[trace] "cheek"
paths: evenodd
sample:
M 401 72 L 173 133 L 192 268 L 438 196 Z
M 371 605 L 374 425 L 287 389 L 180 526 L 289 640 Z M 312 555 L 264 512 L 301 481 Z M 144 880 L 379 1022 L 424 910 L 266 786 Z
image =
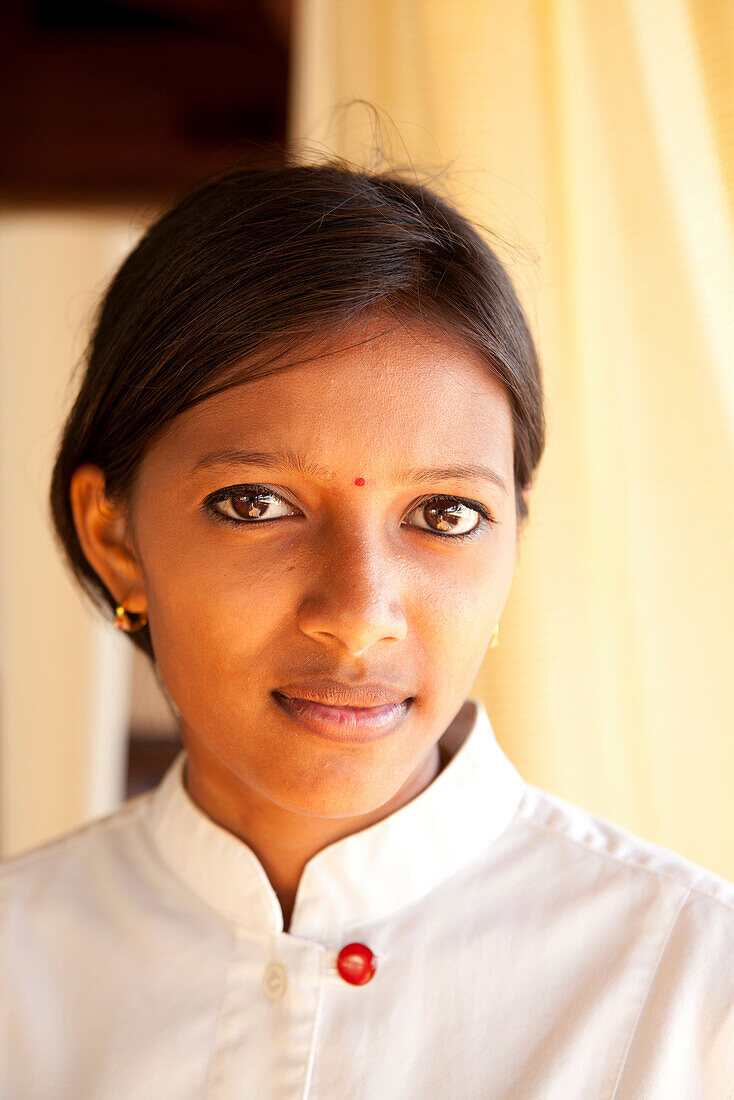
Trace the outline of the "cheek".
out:
M 470 596 L 429 613 L 431 629 L 434 633 L 436 652 L 441 652 L 454 667 L 460 667 L 473 660 L 473 655 L 486 645 L 486 639 L 494 624 L 494 609 L 497 602 L 496 596 L 492 592 L 484 593 L 475 590 Z
M 270 639 L 287 635 L 295 601 L 293 565 L 287 559 L 280 567 L 273 555 L 253 554 L 250 547 L 234 559 L 231 553 L 197 558 L 193 555 L 181 555 L 176 562 L 158 562 L 158 570 L 150 570 L 146 580 L 152 637 L 158 663 L 165 680 L 164 668 L 185 689 L 189 684 L 193 695 L 195 686 L 218 684 L 223 685 L 242 680 L 245 668 L 256 669 L 266 652 Z
M 418 634 L 421 647 L 431 654 L 433 662 L 444 667 L 452 675 L 474 660 L 474 655 L 484 646 L 494 623 L 493 616 L 501 598 L 497 577 L 485 570 L 471 570 L 470 574 L 459 577 L 456 572 L 435 575 L 431 583 L 422 584 L 417 599 L 411 602 L 414 617 L 410 625 Z
M 496 543 L 485 557 L 475 560 L 466 572 L 449 574 L 438 580 L 432 592 L 425 592 L 421 602 L 423 631 L 434 652 L 441 652 L 457 677 L 462 668 L 480 661 L 489 641 L 492 630 L 501 617 L 512 581 L 514 558 Z
M 494 607 L 504 596 L 506 576 L 505 566 L 498 549 L 492 546 L 485 553 L 467 554 L 464 560 L 444 567 L 426 580 L 422 594 L 427 614 L 446 626 L 468 630 L 471 634 L 475 623 L 481 624 L 491 614 Z

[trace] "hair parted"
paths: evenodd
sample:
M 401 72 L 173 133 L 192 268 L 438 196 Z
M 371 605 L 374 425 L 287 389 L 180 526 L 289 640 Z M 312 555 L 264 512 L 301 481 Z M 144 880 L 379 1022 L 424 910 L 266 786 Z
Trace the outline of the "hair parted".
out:
M 87 560 L 78 538 L 69 497 L 73 469 L 87 461 L 104 470 L 106 498 L 131 511 L 137 476 L 145 451 L 175 417 L 200 401 L 234 385 L 288 368 L 290 355 L 316 340 L 325 355 L 338 337 L 375 313 L 395 320 L 395 326 L 420 320 L 469 345 L 485 358 L 488 370 L 504 385 L 512 408 L 516 512 L 521 525 L 528 515 L 521 489 L 530 485 L 545 448 L 544 394 L 539 364 L 530 330 L 511 280 L 485 236 L 447 200 L 426 185 L 391 171 L 367 171 L 335 157 L 316 164 L 287 163 L 271 167 L 234 166 L 204 181 L 150 226 L 117 270 L 97 308 L 78 391 L 62 430 L 51 477 L 49 500 L 54 533 L 77 581 L 98 607 L 114 610 L 116 601 Z M 154 662 L 149 627 L 127 636 Z

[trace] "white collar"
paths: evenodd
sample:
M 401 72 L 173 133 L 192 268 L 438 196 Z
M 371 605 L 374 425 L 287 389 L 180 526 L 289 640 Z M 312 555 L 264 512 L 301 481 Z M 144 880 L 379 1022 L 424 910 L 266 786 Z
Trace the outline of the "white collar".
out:
M 419 899 L 480 855 L 509 825 L 525 790 L 524 780 L 499 746 L 482 701 L 470 698 L 438 742 L 450 759 L 438 776 L 414 799 L 380 821 L 328 845 L 309 860 L 300 879 L 288 934 L 321 942 L 342 938 L 347 928 L 375 921 Z M 279 900 L 259 859 L 243 840 L 214 822 L 191 798 L 182 781 L 187 751 L 181 750 L 152 795 L 147 821 L 162 858 L 191 891 L 228 919 L 255 932 L 283 932 L 283 917 Z

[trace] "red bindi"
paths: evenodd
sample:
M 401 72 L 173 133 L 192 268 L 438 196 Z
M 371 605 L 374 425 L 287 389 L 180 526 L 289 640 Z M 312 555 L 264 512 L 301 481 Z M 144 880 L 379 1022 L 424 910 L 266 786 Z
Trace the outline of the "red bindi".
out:
M 355 480 L 354 484 L 358 486 L 363 486 L 365 483 L 365 479 L 361 477 L 357 477 Z

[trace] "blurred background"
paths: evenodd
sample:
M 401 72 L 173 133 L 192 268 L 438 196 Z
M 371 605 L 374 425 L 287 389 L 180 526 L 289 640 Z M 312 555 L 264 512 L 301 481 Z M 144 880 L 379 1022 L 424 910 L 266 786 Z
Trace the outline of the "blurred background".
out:
M 46 500 L 55 446 L 75 390 L 95 307 L 115 269 L 144 230 L 186 186 L 239 158 L 258 163 L 275 142 L 313 160 L 336 153 L 363 165 L 441 174 L 441 188 L 470 217 L 498 234 L 539 345 L 547 394 L 548 438 L 497 649 L 489 650 L 472 693 L 485 702 L 499 741 L 526 779 L 734 880 L 734 232 L 734 4 L 723 0 L 82 0 L 63 3 L 5 0 L 0 22 L 0 856 L 9 856 L 62 834 L 156 784 L 181 746 L 172 714 L 144 657 L 82 597 L 66 571 L 52 536 Z

